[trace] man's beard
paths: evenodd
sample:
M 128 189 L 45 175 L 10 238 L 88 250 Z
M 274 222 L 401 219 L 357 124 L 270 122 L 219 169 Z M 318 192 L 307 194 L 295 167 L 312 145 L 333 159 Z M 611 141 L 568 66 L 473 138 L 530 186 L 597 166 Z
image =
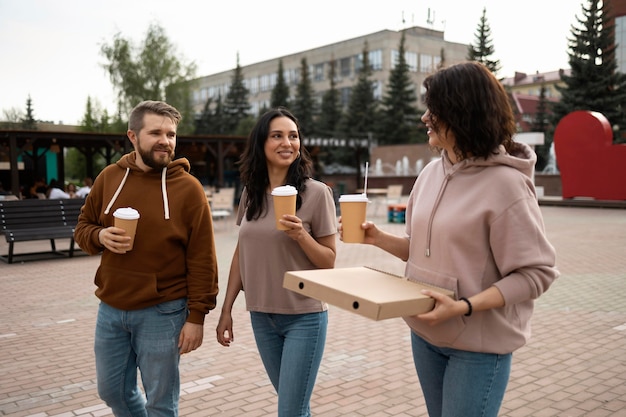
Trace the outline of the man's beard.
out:
M 151 168 L 156 170 L 160 170 L 167 166 L 172 160 L 173 156 L 173 152 L 169 148 L 165 147 L 156 147 L 149 150 L 145 150 L 141 148 L 139 141 L 138 144 L 138 151 L 144 163 Z M 153 157 L 153 151 L 160 151 L 165 149 L 168 153 L 168 157 L 160 157 L 158 160 Z

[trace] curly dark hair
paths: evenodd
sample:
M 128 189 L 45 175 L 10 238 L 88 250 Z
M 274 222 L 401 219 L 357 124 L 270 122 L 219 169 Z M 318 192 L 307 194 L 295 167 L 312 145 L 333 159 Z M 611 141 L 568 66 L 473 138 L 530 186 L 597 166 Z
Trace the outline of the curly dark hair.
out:
M 423 83 L 426 90 L 425 103 L 431 114 L 431 122 L 435 131 L 453 132 L 456 142 L 454 150 L 458 160 L 463 160 L 470 156 L 486 158 L 496 152 L 501 143 L 510 154 L 521 146 L 511 139 L 517 129 L 512 109 L 505 89 L 492 73 L 482 64 L 473 61 L 458 64 L 442 69 L 426 78 Z
M 279 117 L 287 117 L 295 123 L 298 131 L 298 136 L 302 142 L 302 138 L 299 123 L 294 115 L 287 108 L 279 107 L 268 111 L 260 117 L 251 131 L 245 148 L 239 161 L 241 181 L 247 192 L 246 218 L 248 221 L 257 219 L 266 212 L 266 195 L 269 183 L 267 164 L 264 148 L 270 132 L 270 124 L 273 119 Z M 286 185 L 293 185 L 298 191 L 296 209 L 300 208 L 302 204 L 301 194 L 306 190 L 305 180 L 311 177 L 313 170 L 313 162 L 308 152 L 300 142 L 300 154 L 294 162 L 289 167 L 286 181 Z

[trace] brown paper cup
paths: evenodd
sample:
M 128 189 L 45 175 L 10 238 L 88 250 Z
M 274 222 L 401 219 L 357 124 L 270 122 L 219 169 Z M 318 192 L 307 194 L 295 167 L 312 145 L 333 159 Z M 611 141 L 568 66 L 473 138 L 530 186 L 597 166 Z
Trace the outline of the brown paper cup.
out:
M 131 237 L 130 246 L 127 251 L 129 251 L 133 249 L 136 230 L 138 219 L 123 219 L 114 217 L 114 223 L 115 227 L 118 227 L 124 229 L 126 233 L 125 234 Z
M 340 207 L 343 233 L 342 234 L 344 243 L 363 243 L 365 235 L 365 231 L 360 227 L 366 220 L 367 201 L 359 202 L 347 202 L 340 202 Z
M 295 215 L 296 211 L 296 201 L 297 195 L 283 196 L 273 195 L 273 201 L 275 214 L 276 224 L 276 228 L 279 230 L 288 230 L 289 228 L 284 226 L 278 221 L 282 219 L 282 215 L 285 214 Z

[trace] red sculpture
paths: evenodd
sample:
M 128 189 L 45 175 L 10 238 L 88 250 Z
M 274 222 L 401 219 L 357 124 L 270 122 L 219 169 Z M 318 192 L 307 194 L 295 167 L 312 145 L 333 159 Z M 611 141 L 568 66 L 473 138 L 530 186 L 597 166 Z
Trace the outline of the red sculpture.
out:
M 554 134 L 554 142 L 556 159 L 561 177 L 563 198 L 584 197 L 589 197 L 599 200 L 626 200 L 626 144 L 613 144 L 613 134 L 611 126 L 606 117 L 602 113 L 587 111 L 573 111 L 560 120 Z

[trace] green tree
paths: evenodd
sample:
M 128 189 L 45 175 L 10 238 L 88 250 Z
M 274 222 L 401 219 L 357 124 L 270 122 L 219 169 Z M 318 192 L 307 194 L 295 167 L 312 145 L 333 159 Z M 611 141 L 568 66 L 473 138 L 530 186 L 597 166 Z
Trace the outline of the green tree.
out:
M 374 85 L 370 78 L 372 74 L 372 69 L 369 63 L 369 53 L 367 41 L 365 42 L 361 57 L 360 65 L 357 82 L 351 91 L 347 110 L 342 119 L 340 125 L 340 130 L 347 139 L 372 139 L 376 128 L 376 123 L 378 112 L 378 102 L 374 95 Z M 361 160 L 368 157 L 368 155 L 355 154 L 355 150 L 351 148 L 339 148 L 334 154 L 335 161 L 348 164 L 357 167 L 357 181 L 362 181 L 362 175 L 360 171 L 361 164 Z
M 318 134 L 322 137 L 326 137 L 328 138 L 337 136 L 337 131 L 342 115 L 342 109 L 339 92 L 336 85 L 336 62 L 333 58 L 329 64 L 329 69 L 328 73 L 329 81 L 329 89 L 325 91 L 322 98 L 320 113 L 317 125 L 318 127 Z
M 362 138 L 367 137 L 375 131 L 375 125 L 377 117 L 377 111 L 378 103 L 374 96 L 374 86 L 371 80 L 372 70 L 369 61 L 369 53 L 367 41 L 365 42 L 361 57 L 361 64 L 356 85 L 352 88 L 347 111 L 342 121 L 342 131 L 350 138 Z
M 467 59 L 472 61 L 476 61 L 483 64 L 495 75 L 501 68 L 500 60 L 489 59 L 494 54 L 495 50 L 491 36 L 491 30 L 486 17 L 486 8 L 483 8 L 482 14 L 475 35 L 475 43 L 469 45 Z
M 22 128 L 26 130 L 37 130 L 37 123 L 34 117 L 34 111 L 31 97 L 29 95 L 26 102 L 26 112 L 25 116 L 21 120 Z
M 398 52 L 398 56 L 394 67 L 390 73 L 387 91 L 382 102 L 383 108 L 381 112 L 380 132 L 378 136 L 379 140 L 379 144 L 392 144 L 417 143 L 417 127 L 419 120 L 419 113 L 417 109 L 417 98 L 414 85 L 410 78 L 409 67 L 406 61 L 405 52 L 405 32 L 403 31 L 401 37 Z
M 283 62 L 280 58 L 278 65 L 277 78 L 276 83 L 273 89 L 272 88 L 270 103 L 271 108 L 275 108 L 281 106 L 289 108 L 289 98 L 290 92 L 284 76 Z
M 311 83 L 309 67 L 305 56 L 301 61 L 300 79 L 296 87 L 296 93 L 293 101 L 291 105 L 291 109 L 299 122 L 302 133 L 306 136 L 310 137 L 316 133 L 314 123 L 317 112 L 317 108 L 314 96 L 314 90 Z
M 545 84 L 542 83 L 536 113 L 533 121 L 532 130 L 534 132 L 539 132 L 544 133 L 544 145 L 538 145 L 535 149 L 537 156 L 538 156 L 536 166 L 537 171 L 541 171 L 547 164 L 549 156 L 549 152 L 552 142 L 552 135 L 549 134 L 550 128 L 549 104 L 547 100 Z
M 150 24 L 145 38 L 140 46 L 133 45 L 130 40 L 123 38 L 119 33 L 115 35 L 112 43 L 101 45 L 101 53 L 109 61 L 102 66 L 108 71 L 111 82 L 118 96 L 118 110 L 125 115 L 139 102 L 145 100 L 166 100 L 179 109 L 183 115 L 183 119 L 192 124 L 193 118 L 188 110 L 189 96 L 188 91 L 189 83 L 184 82 L 193 78 L 197 67 L 194 63 L 184 63 L 183 58 L 178 57 L 175 45 L 171 43 L 162 27 L 157 24 Z M 172 96 L 171 101 L 168 95 Z
M 222 133 L 231 134 L 235 134 L 239 124 L 243 120 L 247 117 L 250 109 L 250 105 L 248 99 L 249 91 L 244 84 L 244 78 L 242 69 L 239 62 L 239 56 L 237 53 L 237 60 L 236 67 L 233 73 L 230 86 L 223 105 L 224 121 L 224 125 L 225 131 Z
M 195 121 L 195 125 L 194 134 L 210 134 L 212 126 L 214 125 L 213 114 L 211 107 L 212 107 L 212 98 L 210 98 L 206 101 L 202 112 L 199 117 Z
M 601 0 L 590 0 L 587 7 L 583 6 L 583 18 L 577 18 L 578 27 L 573 25 L 571 31 L 572 37 L 568 38 L 568 52 L 571 75 L 561 74 L 563 85 L 555 87 L 561 92 L 561 100 L 553 105 L 553 123 L 555 127 L 566 114 L 576 110 L 588 110 L 603 113 L 614 128 L 615 142 L 624 142 L 623 134 L 626 130 L 626 75 L 617 71 L 617 64 L 615 56 L 615 50 L 614 27 L 611 23 L 609 6 Z

